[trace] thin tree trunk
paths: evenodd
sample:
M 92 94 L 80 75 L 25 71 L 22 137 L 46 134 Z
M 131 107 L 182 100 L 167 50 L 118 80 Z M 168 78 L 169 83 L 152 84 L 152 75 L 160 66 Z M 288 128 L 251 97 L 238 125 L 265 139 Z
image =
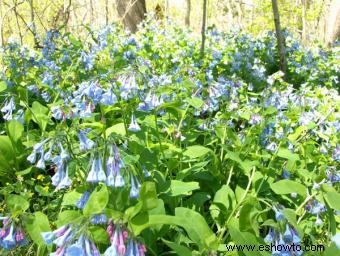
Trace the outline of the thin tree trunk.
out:
M 39 45 L 37 38 L 36 32 L 36 28 L 34 12 L 34 4 L 33 0 L 30 0 L 29 2 L 30 6 L 31 22 L 32 26 L 32 30 L 31 30 L 33 34 L 34 40 L 34 46 L 37 47 L 38 47 L 38 43 Z
M 329 47 L 330 46 L 337 40 L 339 40 L 340 34 L 340 0 L 333 0 L 330 5 L 329 10 L 327 14 L 326 21 L 326 43 Z
M 94 18 L 94 9 L 92 0 L 90 0 L 90 7 L 91 13 L 90 20 L 91 24 L 93 24 Z
M 306 43 L 306 28 L 307 30 L 306 25 L 307 27 L 306 18 L 306 0 L 302 0 L 302 28 L 302 42 L 305 43 Z
M 185 21 L 185 25 L 188 27 L 190 27 L 190 22 L 191 6 L 191 0 L 186 0 L 186 12 Z
M 201 34 L 201 50 L 200 48 L 201 58 L 205 57 L 204 56 L 205 44 L 206 34 L 205 36 L 206 22 L 207 6 L 207 0 L 203 0 L 203 12 Z
M 19 22 L 18 15 L 16 7 L 17 2 L 15 2 L 15 6 L 14 9 L 16 21 L 17 26 L 19 34 L 21 46 L 23 43 L 23 36 L 21 30 L 21 28 Z
M 277 2 L 277 0 L 272 0 L 272 7 L 274 16 L 274 20 L 276 33 L 278 47 L 280 62 L 280 70 L 286 75 L 287 66 L 286 61 L 285 52 L 284 41 L 284 37 L 283 37 L 280 25 L 280 19 L 278 7 Z
M 146 11 L 146 5 L 145 0 L 117 0 L 117 10 L 119 15 L 123 22 L 124 26 L 128 29 L 134 34 L 137 30 L 137 25 L 143 21 Z
M 109 13 L 108 0 L 105 0 L 105 21 L 106 27 L 109 23 Z

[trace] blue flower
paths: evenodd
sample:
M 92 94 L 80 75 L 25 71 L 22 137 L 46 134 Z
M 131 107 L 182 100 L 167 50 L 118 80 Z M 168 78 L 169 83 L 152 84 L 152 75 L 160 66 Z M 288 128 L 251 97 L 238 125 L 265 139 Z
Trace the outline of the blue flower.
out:
M 293 235 L 288 224 L 286 224 L 286 229 L 283 235 L 283 240 L 287 243 L 289 244 L 293 242 Z
M 338 249 L 340 249 L 340 233 L 338 232 L 337 234 L 333 236 L 331 240 L 334 242 Z
M 131 121 L 129 126 L 128 129 L 130 131 L 137 132 L 141 131 L 141 129 L 139 125 L 136 120 L 135 116 L 133 114 L 131 117 Z
M 100 101 L 102 104 L 108 106 L 113 105 L 117 102 L 117 98 L 115 94 L 113 93 L 111 88 L 110 88 L 104 93 L 103 93 Z
M 13 111 L 15 110 L 15 106 L 14 99 L 12 96 L 11 98 L 8 102 L 8 99 L 5 104 L 1 109 L 1 113 L 2 112 L 6 115 L 3 118 L 6 120 L 12 120 L 13 117 L 12 116 Z
M 79 209 L 83 209 L 85 206 L 89 198 L 91 193 L 89 191 L 86 191 L 82 194 L 81 198 L 77 201 L 76 205 Z
M 51 108 L 52 116 L 57 120 L 62 120 L 64 116 L 64 112 L 62 110 L 60 106 L 55 106 Z
M 97 214 L 91 217 L 91 223 L 95 225 L 104 224 L 106 224 L 108 221 L 108 219 L 106 215 L 104 214 Z
M 7 235 L 3 238 L 1 243 L 3 248 L 7 249 L 8 250 L 9 250 L 15 247 L 16 246 L 16 242 L 14 234 L 14 226 L 12 223 L 11 225 Z
M 101 182 L 105 182 L 106 180 L 106 175 L 103 169 L 102 165 L 102 161 L 100 157 L 97 158 L 93 160 L 91 169 L 89 173 L 88 174 L 86 181 L 89 182 L 95 182 L 93 183 Z
M 273 208 L 273 209 L 275 213 L 275 217 L 277 221 L 281 221 L 285 219 L 285 218 L 281 210 L 277 209 L 274 205 Z
M 68 167 L 64 165 L 66 164 L 61 160 L 60 156 L 58 156 L 53 159 L 54 162 L 57 166 L 57 171 L 52 178 L 52 183 L 56 188 L 56 190 L 58 190 L 66 188 L 70 186 L 72 182 L 68 175 Z
M 83 151 L 92 149 L 95 144 L 92 140 L 87 138 L 86 136 L 87 132 L 80 130 L 82 131 L 79 131 L 78 135 L 80 143 L 79 145 L 80 149 L 80 151 Z
M 130 198 L 135 199 L 139 197 L 139 189 L 140 185 L 137 179 L 136 178 L 136 182 L 134 176 L 131 175 L 131 179 L 130 183 L 131 187 L 130 192 Z

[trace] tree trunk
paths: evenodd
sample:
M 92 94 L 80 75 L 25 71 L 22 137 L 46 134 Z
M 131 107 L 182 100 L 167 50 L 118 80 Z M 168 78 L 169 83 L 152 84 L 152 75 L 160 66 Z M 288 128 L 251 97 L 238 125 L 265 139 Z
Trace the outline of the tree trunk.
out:
M 306 29 L 307 31 L 306 25 L 307 27 L 306 18 L 306 11 L 307 7 L 306 4 L 306 0 L 302 0 L 301 5 L 302 3 L 302 37 L 301 35 L 302 39 L 302 42 L 305 43 L 306 43 L 307 39 L 306 41 L 307 37 L 306 39 L 307 34 Z
M 339 40 L 340 36 L 340 0 L 333 0 L 330 5 L 328 15 L 326 19 L 326 43 L 329 47 L 330 46 L 337 40 Z
M 125 27 L 133 33 L 137 32 L 137 26 L 144 18 L 144 16 L 146 12 L 146 5 L 145 0 L 117 0 L 117 10 L 119 15 L 122 20 Z
M 204 56 L 205 44 L 205 39 L 206 37 L 205 32 L 206 22 L 207 6 L 207 0 L 203 0 L 203 11 L 201 34 L 201 50 L 200 48 L 201 58 L 205 57 Z
M 185 21 L 185 25 L 188 27 L 190 27 L 190 22 L 191 6 L 191 0 L 186 0 L 186 12 Z
M 109 22 L 109 9 L 108 0 L 105 0 L 105 25 L 108 26 Z
M 278 7 L 277 2 L 277 0 L 272 0 L 272 7 L 274 16 L 274 20 L 276 33 L 278 47 L 280 62 L 280 70 L 286 75 L 287 66 L 286 61 L 285 52 L 284 41 L 284 37 L 283 37 L 280 25 L 280 19 Z

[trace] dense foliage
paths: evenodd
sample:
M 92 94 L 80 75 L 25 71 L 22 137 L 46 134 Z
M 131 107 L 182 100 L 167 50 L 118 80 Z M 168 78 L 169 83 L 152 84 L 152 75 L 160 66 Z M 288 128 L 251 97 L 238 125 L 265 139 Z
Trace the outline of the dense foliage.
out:
M 339 227 L 340 218 L 339 169 L 340 155 L 339 134 L 339 96 L 337 90 L 339 69 L 337 52 L 320 49 L 306 49 L 286 33 L 289 70 L 285 77 L 278 70 L 278 60 L 274 34 L 268 33 L 256 39 L 241 33 L 225 34 L 210 28 L 208 33 L 204 59 L 200 54 L 200 39 L 172 25 L 168 26 L 146 22 L 145 27 L 135 35 L 127 34 L 118 27 L 109 27 L 97 32 L 89 31 L 89 39 L 82 41 L 69 34 L 61 35 L 53 31 L 47 33 L 42 49 L 30 49 L 11 41 L 1 53 L 3 70 L 0 86 L 1 111 L 0 136 L 1 229 L 0 236 L 1 255 L 13 254 L 57 255 L 165 255 L 171 251 L 179 255 L 213 255 L 226 252 L 226 244 L 323 244 L 326 248 L 325 255 L 336 255 L 340 246 Z M 272 252 L 273 255 L 302 255 L 299 251 Z M 243 251 L 239 254 L 256 255 L 252 252 Z M 265 256 L 271 252 L 256 252 Z

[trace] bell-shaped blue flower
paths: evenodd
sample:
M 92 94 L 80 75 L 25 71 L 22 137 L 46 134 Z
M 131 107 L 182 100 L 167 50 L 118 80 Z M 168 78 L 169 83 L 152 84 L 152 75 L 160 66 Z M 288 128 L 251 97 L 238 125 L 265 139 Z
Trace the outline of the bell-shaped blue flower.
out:
M 84 131 L 79 131 L 78 136 L 79 140 L 80 144 L 79 142 L 80 151 L 83 151 L 92 149 L 95 143 L 90 139 L 86 137 L 86 132 Z
M 134 115 L 131 116 L 131 121 L 129 125 L 128 130 L 133 132 L 137 132 L 141 131 L 141 129 L 139 125 L 136 120 L 136 119 Z
M 85 206 L 90 196 L 90 192 L 89 191 L 85 191 L 82 195 L 80 199 L 77 201 L 76 205 L 79 209 L 83 209 Z
M 86 180 L 88 182 L 95 182 L 93 183 L 101 182 L 105 182 L 106 180 L 106 175 L 104 170 L 103 169 L 102 165 L 102 161 L 100 157 L 97 158 L 93 160 L 91 169 Z

